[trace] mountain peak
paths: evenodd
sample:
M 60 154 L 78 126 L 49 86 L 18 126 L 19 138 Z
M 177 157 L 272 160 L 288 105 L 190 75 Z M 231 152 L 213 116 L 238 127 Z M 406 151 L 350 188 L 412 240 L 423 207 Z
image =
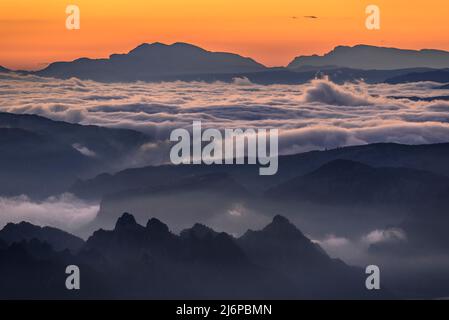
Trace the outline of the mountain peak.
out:
M 291 224 L 289 220 L 285 217 L 281 215 L 279 215 L 279 214 L 275 216 L 272 221 L 273 224 L 277 224 L 279 225 L 286 224 L 290 225 Z
M 214 236 L 218 234 L 212 229 L 202 224 L 198 223 L 196 223 L 192 228 L 183 230 L 180 235 L 184 238 L 190 238 L 203 239 L 210 236 Z
M 301 231 L 285 217 L 280 215 L 276 215 L 273 219 L 271 223 L 266 226 L 263 230 L 264 232 L 281 237 L 281 238 L 286 236 L 289 237 L 289 235 L 301 235 L 301 237 L 304 237 Z
M 149 232 L 151 233 L 160 234 L 164 234 L 169 233 L 169 229 L 167 225 L 160 221 L 159 219 L 155 218 L 151 218 L 147 223 L 146 227 Z
M 192 44 L 181 42 L 176 42 L 171 44 L 167 44 L 160 42 L 155 42 L 151 43 L 143 43 L 138 46 L 130 51 L 129 54 L 133 55 L 140 54 L 144 55 L 145 53 L 151 54 L 151 52 L 155 50 L 157 51 L 161 50 L 169 52 L 174 52 L 177 50 L 194 50 L 203 52 L 207 52 L 207 51 L 199 47 Z
M 449 52 L 440 50 L 420 50 L 402 49 L 390 47 L 385 47 L 362 44 L 352 46 L 338 46 L 333 49 L 324 55 L 300 56 L 296 57 L 288 66 L 288 68 L 297 69 L 307 66 L 321 67 L 330 65 L 342 68 L 348 68 L 366 70 L 388 70 L 414 68 L 445 68 L 449 67 Z
M 177 42 L 170 44 L 156 42 L 152 43 L 143 43 L 133 49 L 126 54 L 111 54 L 109 59 L 86 59 L 63 63 L 54 62 L 46 68 L 35 73 L 36 75 L 63 78 L 75 77 L 83 79 L 108 82 L 121 81 L 154 81 L 180 79 L 186 77 L 196 77 L 200 75 L 229 74 L 265 71 L 266 67 L 249 58 L 243 57 L 237 54 L 209 51 L 189 43 Z
M 123 213 L 121 217 L 117 220 L 115 228 L 116 229 L 124 228 L 137 225 L 137 223 L 133 215 L 130 214 L 126 212 L 124 213 Z
M 13 223 L 8 223 L 0 232 L 0 240 L 8 244 L 36 239 L 42 242 L 45 242 L 52 246 L 55 250 L 61 251 L 67 249 L 74 251 L 78 250 L 83 245 L 84 241 L 81 239 L 67 232 L 48 226 L 43 227 L 32 224 L 28 222 L 23 221 L 17 224 Z

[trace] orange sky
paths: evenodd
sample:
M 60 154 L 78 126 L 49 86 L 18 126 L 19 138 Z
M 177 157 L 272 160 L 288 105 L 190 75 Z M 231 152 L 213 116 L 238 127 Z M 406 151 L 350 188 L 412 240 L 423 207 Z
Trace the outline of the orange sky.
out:
M 74 59 L 80 57 L 106 57 L 110 54 L 127 52 L 141 43 L 158 41 L 168 43 L 180 41 L 192 43 L 213 51 L 229 51 L 252 57 L 268 66 L 285 65 L 299 54 L 323 54 L 337 45 L 352 45 L 360 43 L 418 49 L 423 48 L 436 48 L 449 50 L 449 1 L 444 0 L 263 0 L 70 0 L 0 0 L 0 65 L 14 69 L 40 69 L 50 62 Z M 370 31 L 365 28 L 365 7 L 369 4 L 377 4 L 381 10 L 381 31 Z M 70 31 L 65 28 L 65 9 L 68 4 L 77 4 L 81 12 L 81 30 Z M 312 14 L 319 19 L 303 18 Z

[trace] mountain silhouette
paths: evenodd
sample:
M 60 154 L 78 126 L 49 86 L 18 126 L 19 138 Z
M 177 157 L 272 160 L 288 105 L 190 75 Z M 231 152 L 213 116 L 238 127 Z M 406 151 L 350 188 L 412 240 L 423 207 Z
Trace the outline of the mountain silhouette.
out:
M 372 222 L 365 220 L 357 224 L 354 220 L 351 230 L 361 232 L 370 226 L 377 227 L 382 216 L 400 219 L 418 206 L 427 203 L 437 202 L 441 205 L 447 194 L 449 185 L 448 177 L 449 144 L 405 145 L 390 143 L 375 144 L 340 148 L 279 157 L 279 171 L 275 176 L 264 177 L 258 176 L 258 167 L 252 165 L 230 166 L 173 166 L 169 165 L 144 167 L 126 170 L 113 174 L 103 174 L 88 180 L 79 180 L 69 191 L 84 199 L 96 199 L 101 201 L 98 217 L 80 231 L 84 236 L 101 226 L 111 227 L 120 214 L 125 211 L 132 211 L 141 224 L 149 218 L 149 207 L 153 216 L 166 221 L 177 231 L 186 227 L 193 221 L 210 222 L 216 217 L 232 219 L 231 215 L 243 211 L 269 214 L 278 210 L 289 216 L 303 214 L 311 209 L 298 210 L 298 206 L 311 204 L 315 207 L 308 218 L 313 219 L 313 212 L 336 218 L 337 216 L 358 218 L 369 215 Z M 228 225 L 237 233 L 245 231 L 233 225 Z M 314 230 L 318 231 L 318 225 L 306 225 Z M 332 226 L 332 219 L 327 219 L 328 227 Z
M 331 51 L 322 56 L 315 55 L 311 56 L 300 56 L 295 58 L 287 67 L 291 69 L 297 69 L 303 67 L 325 67 L 334 66 L 358 69 L 368 69 L 387 70 L 426 67 L 424 68 L 449 68 L 449 52 L 438 50 L 422 49 L 424 50 L 409 50 L 393 48 L 371 46 L 369 45 L 357 45 L 352 47 L 346 46 L 337 46 Z
M 10 70 L 4 67 L 0 66 L 0 72 L 10 72 Z
M 51 64 L 43 70 L 36 72 L 37 75 L 64 78 L 76 77 L 80 79 L 89 79 L 99 81 L 123 81 L 154 80 L 176 75 L 192 75 L 262 71 L 267 68 L 249 58 L 242 57 L 236 54 L 220 52 L 211 52 L 187 43 L 176 43 L 169 45 L 156 42 L 151 44 L 143 43 L 126 54 L 113 54 L 107 59 L 93 59 L 83 58 L 68 62 L 56 62 Z
M 365 204 L 389 204 L 410 206 L 416 203 L 427 203 L 438 200 L 442 196 L 449 195 L 449 177 L 415 169 L 380 167 L 376 168 L 357 162 L 349 160 L 334 160 L 314 171 L 303 176 L 295 178 L 269 190 L 265 195 L 278 199 L 297 201 L 307 201 L 324 203 Z
M 80 177 L 85 177 L 105 171 L 119 169 L 123 164 L 123 158 L 137 151 L 142 144 L 150 140 L 147 136 L 137 131 L 122 129 L 112 129 L 95 126 L 86 126 L 51 120 L 35 115 L 25 115 L 5 113 L 0 113 L 0 148 L 2 152 L 0 159 L 0 179 L 9 183 L 0 185 L 0 194 L 7 195 L 16 195 L 25 194 L 35 197 L 44 197 L 63 192 Z
M 82 239 L 68 233 L 52 227 L 39 227 L 27 222 L 21 222 L 17 224 L 9 223 L 0 231 L 0 238 L 5 244 L 9 245 L 13 243 L 19 243 L 23 241 L 29 241 L 35 239 L 49 244 L 57 251 L 61 251 L 67 249 L 73 252 L 75 252 L 83 246 L 84 242 Z
M 199 223 L 177 235 L 171 233 L 166 225 L 155 219 L 150 219 L 146 226 L 139 225 L 131 214 L 125 212 L 117 221 L 113 230 L 97 230 L 76 254 L 66 251 L 56 252 L 46 242 L 35 239 L 13 243 L 0 249 L 0 270 L 5 280 L 0 287 L 0 297 L 9 299 L 22 298 L 58 298 L 63 299 L 104 298 L 127 299 L 131 298 L 146 299 L 230 299 L 331 298 L 371 298 L 392 297 L 385 289 L 370 293 L 365 287 L 363 270 L 351 267 L 342 262 L 329 258 L 323 250 L 314 244 L 283 216 L 277 216 L 262 231 L 250 231 L 242 237 L 237 239 L 225 233 L 217 232 Z M 65 267 L 69 264 L 79 265 L 82 276 L 82 286 L 80 291 L 69 291 L 64 288 Z
M 210 173 L 206 174 L 194 174 L 186 176 L 178 176 L 172 179 L 169 175 L 161 180 L 150 179 L 146 182 L 146 186 L 132 188 L 118 192 L 113 192 L 105 195 L 102 199 L 97 217 L 90 225 L 94 227 L 99 226 L 110 227 L 122 212 L 126 210 L 133 212 L 139 222 L 145 222 L 148 218 L 148 208 L 152 208 L 152 215 L 174 225 L 183 225 L 193 221 L 200 221 L 230 210 L 235 202 L 243 201 L 252 196 L 247 190 L 228 174 L 224 173 Z M 173 201 L 174 196 L 177 200 Z
M 121 193 L 131 189 L 131 193 L 137 191 L 169 184 L 172 180 L 174 186 L 181 179 L 202 175 L 215 174 L 226 174 L 236 182 L 248 190 L 258 193 L 262 193 L 271 188 L 292 179 L 309 173 L 334 160 L 350 160 L 368 165 L 372 167 L 382 167 L 407 168 L 431 172 L 440 175 L 449 176 L 449 168 L 447 164 L 449 160 L 449 143 L 417 145 L 407 145 L 392 143 L 378 143 L 366 145 L 345 147 L 319 151 L 314 151 L 292 155 L 279 156 L 279 170 L 276 175 L 268 177 L 259 177 L 257 166 L 247 165 L 234 166 L 218 165 L 174 166 L 170 165 L 152 166 L 125 170 L 112 174 L 102 174 L 90 179 L 79 180 L 70 188 L 71 192 L 82 198 L 91 199 L 102 199 L 105 195 Z
M 249 230 L 243 236 L 238 239 L 238 242 L 249 256 L 260 264 L 265 264 L 270 267 L 282 270 L 288 273 L 294 269 L 298 271 L 325 265 L 331 263 L 331 259 L 327 255 L 320 247 L 313 243 L 284 216 L 276 215 L 270 224 L 260 231 Z
M 106 82 L 118 82 L 143 81 L 155 82 L 164 81 L 200 81 L 213 82 L 218 81 L 233 82 L 235 78 L 246 78 L 257 84 L 302 84 L 314 79 L 317 75 L 326 76 L 332 81 L 339 83 L 362 80 L 368 83 L 381 83 L 389 79 L 403 76 L 414 73 L 431 72 L 435 69 L 449 67 L 449 53 L 441 50 L 422 50 L 418 51 L 379 47 L 364 45 L 358 45 L 353 47 L 339 46 L 323 56 L 300 56 L 296 58 L 286 67 L 280 67 L 268 68 L 250 58 L 244 57 L 237 54 L 221 52 L 210 52 L 192 44 L 176 42 L 170 45 L 157 42 L 150 44 L 146 43 L 142 44 L 125 54 L 113 54 L 108 58 L 97 59 L 81 58 L 68 62 L 55 62 L 40 71 L 20 73 L 66 79 L 71 77 Z

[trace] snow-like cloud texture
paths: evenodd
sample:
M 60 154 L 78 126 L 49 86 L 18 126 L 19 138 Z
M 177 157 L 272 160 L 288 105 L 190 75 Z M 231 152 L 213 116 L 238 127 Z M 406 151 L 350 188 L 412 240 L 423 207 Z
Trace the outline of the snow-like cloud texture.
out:
M 163 145 L 163 141 L 167 139 L 172 129 L 183 127 L 189 128 L 194 120 L 201 120 L 204 128 L 211 127 L 219 129 L 230 128 L 280 128 L 280 153 L 293 153 L 311 150 L 378 142 L 393 142 L 413 144 L 449 142 L 449 100 L 419 101 L 391 98 L 395 96 L 428 97 L 449 95 L 449 91 L 433 89 L 437 84 L 429 82 L 395 85 L 382 84 L 370 85 L 364 83 L 337 85 L 325 79 L 315 80 L 303 85 L 270 85 L 266 86 L 253 84 L 247 79 L 235 79 L 234 83 L 171 82 L 167 83 L 101 83 L 74 79 L 62 80 L 10 74 L 0 74 L 0 111 L 38 114 L 52 119 L 85 124 L 95 124 L 109 127 L 132 128 L 148 133 Z

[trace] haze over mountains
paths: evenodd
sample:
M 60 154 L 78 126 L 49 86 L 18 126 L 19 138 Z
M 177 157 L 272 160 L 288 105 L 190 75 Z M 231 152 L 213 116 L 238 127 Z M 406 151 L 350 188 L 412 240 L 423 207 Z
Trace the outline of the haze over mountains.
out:
M 236 298 L 373 297 L 364 289 L 364 269 L 353 268 L 331 256 L 356 265 L 379 264 L 386 279 L 402 276 L 405 282 L 393 285 L 400 297 L 430 297 L 449 296 L 448 200 L 449 196 L 449 126 L 446 82 L 448 69 L 426 64 L 429 60 L 443 65 L 446 53 L 429 50 L 417 52 L 365 46 L 346 47 L 338 65 L 327 65 L 334 53 L 312 59 L 316 65 L 306 65 L 310 58 L 298 59 L 293 68 L 267 68 L 249 58 L 223 53 L 213 53 L 188 44 L 165 45 L 157 43 L 141 45 L 127 54 L 113 55 L 108 59 L 79 59 L 73 62 L 56 63 L 37 73 L 0 73 L 0 109 L 12 113 L 0 113 L 0 226 L 0 272 L 12 276 L 0 285 L 1 297 L 78 297 L 64 289 L 65 266 L 73 263 L 82 267 L 83 297 L 152 298 Z M 208 127 L 271 127 L 280 128 L 279 171 L 275 176 L 261 178 L 255 165 L 167 165 L 169 133 L 175 128 L 187 128 L 198 118 Z M 389 62 L 402 60 L 406 69 L 370 70 L 374 64 L 387 68 Z M 373 57 L 363 69 L 363 56 L 373 49 Z M 256 84 L 306 83 L 302 85 L 262 86 Z M 170 80 L 203 81 L 195 82 L 150 83 Z M 409 83 L 416 81 L 433 81 L 443 83 Z M 53 227 L 72 231 L 76 237 Z M 80 80 L 71 77 L 96 80 L 108 83 Z M 42 286 L 53 289 L 42 292 Z
M 449 173 L 447 165 L 449 158 L 449 144 L 420 145 L 374 144 L 279 157 L 279 174 L 272 177 L 262 177 L 258 175 L 256 166 L 247 165 L 241 166 L 152 166 L 122 171 L 113 175 L 103 174 L 92 179 L 76 182 L 69 191 L 83 199 L 101 199 L 100 209 L 96 218 L 82 233 L 90 232 L 100 226 L 110 227 L 126 208 L 133 212 L 139 222 L 143 223 L 148 217 L 148 208 L 152 208 L 152 215 L 170 222 L 175 230 L 180 230 L 194 220 L 229 228 L 238 233 L 242 232 L 242 223 L 258 224 L 275 212 L 281 212 L 298 221 L 304 221 L 304 227 L 308 233 L 319 235 L 337 231 L 348 236 L 359 236 L 366 232 L 389 225 L 402 226 L 405 217 L 413 216 L 413 227 L 408 222 L 409 237 L 422 239 L 414 246 L 418 251 L 424 246 L 440 247 L 449 240 L 443 228 L 432 235 L 426 230 L 420 230 L 416 221 L 427 221 L 428 225 L 449 225 L 444 213 L 449 197 Z M 350 227 L 346 226 L 343 221 L 350 221 Z M 424 210 L 428 205 L 432 210 Z
M 447 75 L 435 70 L 449 68 L 449 52 L 429 49 L 417 50 L 410 50 L 362 45 L 350 46 L 339 46 L 323 56 L 298 56 L 285 67 L 269 68 L 252 59 L 231 53 L 211 52 L 187 43 L 176 43 L 169 45 L 156 42 L 151 44 L 143 43 L 126 54 L 113 54 L 108 58 L 98 59 L 80 58 L 70 62 L 55 62 L 40 71 L 24 73 L 65 79 L 73 77 L 105 82 L 147 81 L 152 82 L 181 80 L 186 81 L 222 81 L 231 82 L 235 78 L 244 77 L 255 83 L 266 84 L 283 83 L 290 84 L 307 82 L 319 75 L 327 76 L 333 81 L 338 83 L 361 80 L 371 83 L 387 82 L 396 83 L 419 81 L 428 81 L 449 82 Z M 421 74 L 409 76 L 416 73 Z
M 4 195 L 19 195 L 24 194 L 40 197 L 47 197 L 69 187 L 77 178 L 84 177 L 110 170 L 116 170 L 126 164 L 123 158 L 139 152 L 139 148 L 145 143 L 150 141 L 149 137 L 142 133 L 136 131 L 124 129 L 111 129 L 94 126 L 85 126 L 63 122 L 54 121 L 35 115 L 19 115 L 7 113 L 0 113 L 0 151 L 2 155 L 0 159 L 0 178 L 9 183 L 0 185 L 0 193 Z M 46 181 L 45 185 L 41 181 Z
M 371 299 L 393 297 L 384 287 L 379 291 L 369 291 L 365 289 L 365 275 L 363 269 L 348 266 L 341 261 L 331 258 L 317 245 L 313 243 L 285 218 L 277 215 L 266 227 L 259 231 L 248 231 L 243 237 L 235 238 L 225 233 L 219 233 L 201 224 L 196 224 L 177 235 L 170 232 L 168 226 L 156 219 L 149 219 L 146 226 L 138 225 L 132 215 L 124 213 L 117 221 L 113 230 L 98 230 L 77 250 L 70 252 L 62 247 L 73 240 L 73 236 L 60 232 L 60 242 L 55 250 L 47 241 L 56 230 L 39 229 L 43 236 L 30 240 L 25 230 L 34 227 L 26 224 L 9 225 L 0 231 L 0 240 L 6 232 L 15 241 L 0 245 L 0 268 L 3 278 L 0 288 L 0 297 L 9 299 L 26 298 L 104 298 L 127 299 L 131 298 L 148 299 L 231 299 L 330 298 L 348 298 Z M 80 267 L 82 274 L 82 288 L 78 292 L 64 289 L 66 264 L 74 264 Z
M 5 183 L 1 185 L 0 196 L 18 196 L 24 194 L 39 199 L 68 192 L 87 202 L 101 203 L 97 217 L 80 232 L 84 235 L 100 227 L 111 227 L 123 211 L 132 211 L 141 223 L 148 219 L 148 208 L 152 208 L 152 216 L 168 221 L 176 231 L 195 221 L 211 223 L 215 226 L 232 228 L 232 232 L 240 233 L 246 224 L 232 222 L 242 216 L 248 226 L 252 223 L 259 225 L 279 210 L 291 217 L 310 216 L 303 228 L 316 235 L 333 229 L 336 218 L 344 216 L 349 217 L 354 210 L 360 215 L 352 218 L 351 230 L 340 229 L 355 235 L 389 224 L 401 225 L 404 216 L 414 216 L 407 225 L 415 233 L 421 233 L 413 221 L 430 220 L 440 225 L 446 224 L 441 208 L 445 208 L 449 185 L 449 144 L 406 145 L 383 143 L 280 156 L 278 174 L 271 177 L 258 176 L 258 167 L 253 165 L 218 165 L 174 166 L 170 165 L 150 166 L 121 170 L 130 166 L 126 158 L 135 156 L 137 151 L 151 139 L 146 135 L 132 130 L 111 129 L 58 122 L 32 115 L 18 115 L 3 113 L 0 117 L 0 149 L 2 153 L 0 173 Z M 326 219 L 315 225 L 313 212 L 326 212 Z M 422 208 L 430 204 L 433 209 L 426 218 Z M 314 207 L 306 210 L 297 209 L 308 203 Z M 332 211 L 341 211 L 337 216 L 325 206 L 332 206 Z M 370 213 L 378 207 L 378 213 Z M 372 214 L 372 220 L 365 219 Z

